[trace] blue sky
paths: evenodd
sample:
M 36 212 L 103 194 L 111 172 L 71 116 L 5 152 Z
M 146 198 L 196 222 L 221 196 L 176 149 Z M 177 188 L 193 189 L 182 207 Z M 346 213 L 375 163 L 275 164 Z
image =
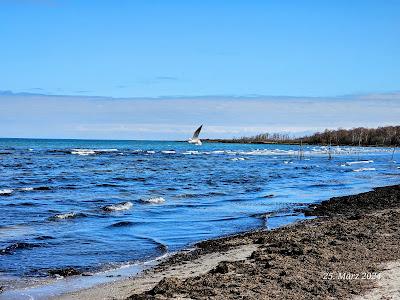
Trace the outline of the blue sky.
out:
M 175 138 L 188 134 L 177 128 L 190 128 L 209 122 L 210 135 L 234 136 L 265 130 L 301 132 L 317 130 L 325 124 L 310 121 L 311 112 L 326 114 L 325 127 L 340 126 L 378 125 L 393 122 L 391 114 L 400 107 L 400 99 L 397 93 L 400 89 L 400 0 L 306 1 L 185 0 L 83 1 L 75 0 L 0 0 L 0 91 L 10 91 L 16 95 L 3 92 L 0 98 L 2 125 L 0 136 L 135 138 L 164 138 L 167 133 L 154 128 L 160 125 L 176 129 L 169 132 L 168 137 Z M 391 100 L 391 112 L 382 107 L 372 119 L 345 119 L 336 99 L 347 99 L 352 110 L 349 115 L 359 115 L 366 112 L 359 95 L 375 95 L 394 92 L 396 100 Z M 125 108 L 137 117 L 125 119 L 123 111 L 102 114 L 100 119 L 93 118 L 89 113 L 99 104 L 86 96 L 102 96 L 107 103 L 122 103 L 121 98 L 148 98 L 141 107 L 144 120 L 133 109 L 139 99 L 132 100 Z M 272 123 L 264 120 L 257 110 L 270 108 L 272 102 L 283 114 Z M 288 96 L 302 97 L 301 112 L 290 112 L 284 99 Z M 205 103 L 201 116 L 194 118 L 190 105 L 196 95 L 200 104 Z M 56 131 L 46 126 L 55 116 L 65 124 Z M 54 98 L 43 96 L 25 96 L 21 93 L 52 95 L 73 95 L 77 97 Z M 186 106 L 182 116 L 182 108 L 159 106 L 160 97 L 172 105 Z M 22 111 L 40 111 L 40 121 L 19 112 Z M 248 95 L 262 95 L 255 98 L 261 106 L 249 104 Z M 248 116 L 231 120 L 237 114 L 235 110 L 247 112 Z M 73 105 L 74 115 L 62 111 Z M 231 126 L 229 130 L 219 128 L 225 122 Z M 153 110 L 156 106 L 165 108 L 155 114 Z M 231 114 L 218 110 L 220 104 Z M 374 101 L 379 104 L 382 97 L 378 96 Z M 212 95 L 215 102 L 207 102 Z M 315 111 L 315 102 L 321 111 Z M 301 120 L 294 125 L 293 118 Z M 259 116 L 250 121 L 252 115 Z
M 381 0 L 323 1 L 260 1 L 214 0 L 190 1 L 162 0 L 157 1 L 47 0 L 1 0 L 0 5 L 0 89 L 24 92 L 122 97 L 184 95 L 246 95 L 251 94 L 297 96 L 330 96 L 359 93 L 398 91 L 400 82 L 400 1 Z

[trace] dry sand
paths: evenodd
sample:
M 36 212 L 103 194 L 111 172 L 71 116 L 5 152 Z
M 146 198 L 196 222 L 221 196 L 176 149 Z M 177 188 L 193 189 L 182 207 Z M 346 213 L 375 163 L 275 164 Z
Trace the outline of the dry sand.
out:
M 305 214 L 321 217 L 270 231 L 255 231 L 233 236 L 199 243 L 195 250 L 176 254 L 140 276 L 64 295 L 56 299 L 250 299 L 400 299 L 400 185 L 375 189 L 371 192 L 351 196 L 335 198 L 310 208 Z

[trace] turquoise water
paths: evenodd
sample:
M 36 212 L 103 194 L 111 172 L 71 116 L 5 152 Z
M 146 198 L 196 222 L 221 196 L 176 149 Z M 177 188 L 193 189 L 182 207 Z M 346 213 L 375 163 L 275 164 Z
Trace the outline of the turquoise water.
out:
M 324 200 L 332 196 L 350 194 L 369 190 L 373 187 L 399 183 L 400 165 L 391 160 L 392 149 L 376 148 L 332 147 L 333 159 L 329 161 L 326 147 L 304 147 L 304 159 L 298 159 L 298 146 L 282 145 L 204 144 L 200 146 L 177 142 L 137 141 L 44 140 L 24 139 L 0 139 L 0 276 L 33 277 L 45 277 L 50 269 L 72 267 L 85 271 L 93 271 L 113 268 L 129 263 L 153 259 L 166 253 L 188 247 L 197 241 L 254 228 L 279 226 L 303 217 L 296 211 L 308 204 Z M 395 153 L 394 160 L 400 161 L 399 154 Z

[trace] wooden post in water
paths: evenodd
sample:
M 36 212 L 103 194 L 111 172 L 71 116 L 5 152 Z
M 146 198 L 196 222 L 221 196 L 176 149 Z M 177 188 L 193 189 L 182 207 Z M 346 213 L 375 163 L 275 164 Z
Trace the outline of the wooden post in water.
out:
M 394 156 L 397 145 L 395 144 L 393 148 L 393 149 L 392 153 L 391 158 L 392 163 L 394 160 Z
M 332 155 L 332 149 L 331 138 L 330 141 L 328 151 L 329 160 L 332 160 L 333 156 Z
M 300 160 L 303 159 L 304 155 L 303 150 L 302 139 L 300 139 L 300 143 L 299 154 L 299 158 Z

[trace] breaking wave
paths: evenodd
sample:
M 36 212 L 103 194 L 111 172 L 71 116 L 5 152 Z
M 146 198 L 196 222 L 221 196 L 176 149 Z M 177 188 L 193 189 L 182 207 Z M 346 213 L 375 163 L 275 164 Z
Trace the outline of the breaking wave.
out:
M 14 190 L 12 189 L 0 189 L 0 196 L 8 196 L 12 194 Z
M 86 214 L 82 213 L 68 212 L 70 213 L 58 214 L 53 216 L 48 219 L 54 221 L 58 220 L 73 219 L 84 217 L 86 217 Z
M 155 197 L 153 198 L 141 199 L 142 204 L 143 203 L 150 204 L 160 204 L 165 202 L 165 199 L 162 197 Z
M 373 168 L 361 168 L 353 170 L 355 172 L 371 171 L 375 171 L 377 169 Z
M 103 210 L 108 212 L 113 211 L 117 211 L 128 210 L 133 206 L 132 202 L 122 202 L 117 204 L 105 206 L 102 208 Z
M 15 252 L 19 250 L 31 249 L 42 246 L 40 244 L 36 244 L 23 242 L 18 242 L 5 247 L 7 248 L 0 249 L 0 255 L 11 255 L 15 253 Z
M 350 166 L 356 164 L 365 164 L 372 163 L 375 161 L 371 160 L 359 160 L 361 161 L 357 161 L 347 162 L 341 166 Z

